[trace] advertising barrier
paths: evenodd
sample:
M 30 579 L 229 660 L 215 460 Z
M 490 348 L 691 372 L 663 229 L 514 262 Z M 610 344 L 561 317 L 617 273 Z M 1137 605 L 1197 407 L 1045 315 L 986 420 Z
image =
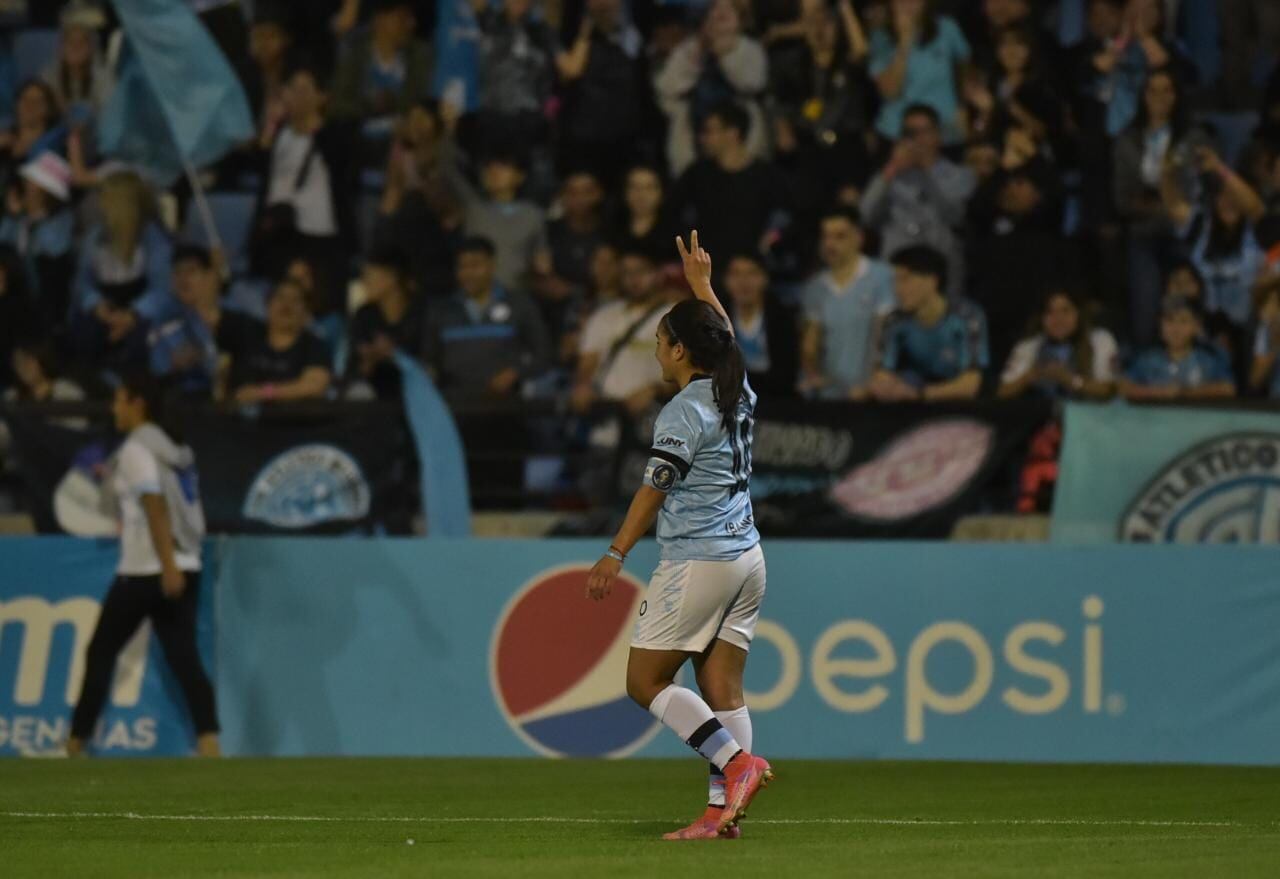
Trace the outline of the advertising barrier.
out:
M 1280 543 L 1280 414 L 1245 410 L 1212 410 L 1071 404 L 1067 409 L 1059 479 L 1053 505 L 1052 540 L 1063 543 Z
M 58 752 L 69 732 L 71 712 L 79 696 L 84 669 L 84 655 L 100 611 L 100 604 L 113 578 L 118 551 L 115 543 L 63 538 L 9 538 L 0 541 L 0 756 L 39 756 Z M 121 654 L 105 711 L 90 745 L 95 753 L 111 756 L 175 755 L 191 753 L 196 739 L 176 680 L 164 662 L 158 640 L 152 637 L 149 623 L 145 623 Z M 212 577 L 207 564 L 198 627 L 200 648 L 207 670 L 213 672 Z

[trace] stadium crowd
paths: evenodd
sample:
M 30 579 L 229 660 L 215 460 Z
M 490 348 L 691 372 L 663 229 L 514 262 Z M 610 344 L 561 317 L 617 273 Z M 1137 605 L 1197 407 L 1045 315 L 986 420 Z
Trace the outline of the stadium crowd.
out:
M 605 399 L 641 414 L 666 394 L 652 352 L 655 327 L 667 305 L 687 294 L 672 247 L 676 233 L 698 228 L 760 395 L 894 402 L 1036 395 L 1096 399 L 1280 397 L 1280 5 L 1262 0 L 688 0 L 470 0 L 477 28 L 470 57 L 435 37 L 443 12 L 428 0 L 192 1 L 243 82 L 259 133 L 201 176 L 215 208 L 224 246 L 211 249 L 185 180 L 167 189 L 98 148 L 97 121 L 112 92 L 119 47 L 106 3 L 29 3 L 28 19 L 6 32 L 0 59 L 0 187 L 0 388 L 11 401 L 103 396 L 113 374 L 145 365 L 185 395 L 252 403 L 397 395 L 396 349 L 420 358 L 450 397 L 560 398 L 580 412 Z M 58 28 L 47 57 L 31 65 L 32 34 Z

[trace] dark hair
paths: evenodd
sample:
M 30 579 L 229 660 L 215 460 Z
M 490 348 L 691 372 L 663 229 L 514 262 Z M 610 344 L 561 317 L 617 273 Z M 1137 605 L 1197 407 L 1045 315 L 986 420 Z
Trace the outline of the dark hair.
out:
M 913 103 L 904 109 L 901 119 L 904 125 L 908 117 L 915 116 L 924 116 L 929 119 L 935 128 L 941 128 L 941 120 L 940 115 L 934 107 L 928 104 L 920 103 Z
M 933 42 L 938 34 L 938 17 L 936 0 L 925 0 L 923 11 L 919 45 L 923 47 Z M 896 20 L 891 19 L 890 26 L 896 44 L 900 37 L 898 33 Z
M 1043 318 L 1053 300 L 1059 298 L 1066 299 L 1075 309 L 1078 315 L 1076 331 L 1069 340 L 1072 346 L 1074 366 L 1078 374 L 1092 376 L 1094 355 L 1092 344 L 1092 335 L 1093 325 L 1088 302 L 1079 290 L 1071 287 L 1060 286 L 1050 288 L 1043 294 L 1039 308 L 1034 319 L 1034 326 L 1030 334 L 1032 336 L 1040 335 L 1043 331 L 1042 326 Z
M 660 328 L 671 344 L 682 344 L 689 353 L 692 365 L 711 374 L 714 401 L 722 415 L 722 424 L 729 433 L 735 430 L 738 408 L 743 398 L 746 372 L 745 362 L 731 331 L 722 316 L 710 304 L 697 299 L 687 299 L 675 305 L 662 319 Z
M 165 398 L 164 386 L 158 378 L 143 369 L 128 370 L 120 376 L 118 387 L 130 399 L 143 401 L 146 407 L 147 418 L 154 423 L 159 422 L 162 416 Z
M 747 138 L 751 125 L 751 118 L 747 111 L 735 101 L 730 100 L 717 104 L 708 111 L 703 119 L 704 123 L 713 118 L 717 119 L 726 127 L 737 131 L 742 141 Z
M 19 342 L 13 347 L 12 354 L 21 353 L 35 360 L 45 378 L 51 381 L 59 375 L 59 367 L 54 348 L 50 341 L 42 339 L 30 338 Z M 17 392 L 20 398 L 26 399 L 30 389 L 21 384 L 17 384 Z
M 769 271 L 767 264 L 764 258 L 760 253 L 749 250 L 741 250 L 731 254 L 725 261 L 726 268 L 734 262 L 739 260 L 749 262 L 767 275 Z
M 55 91 L 45 80 L 37 78 L 32 78 L 24 81 L 14 91 L 14 124 L 16 128 L 16 104 L 21 95 L 30 88 L 34 88 L 42 93 L 47 103 L 47 108 L 44 124 L 46 130 L 53 128 L 61 115 L 61 106 Z
M 393 273 L 401 284 L 407 287 L 411 279 L 410 261 L 400 248 L 388 247 L 380 247 L 374 249 L 366 258 L 365 265 L 383 268 Z
M 298 54 L 291 60 L 286 69 L 285 77 L 286 81 L 299 74 L 305 74 L 311 77 L 318 91 L 329 94 L 329 85 L 323 67 L 309 58 Z
M 891 265 L 904 269 L 914 274 L 934 277 L 940 292 L 945 292 L 948 270 L 946 257 L 939 251 L 926 245 L 912 245 L 896 251 L 890 258 Z
M 495 257 L 496 251 L 494 244 L 490 239 L 480 236 L 469 236 L 462 241 L 458 246 L 456 252 L 457 256 L 460 257 L 465 254 L 474 253 L 480 253 L 485 255 L 491 259 Z
M 650 250 L 633 243 L 625 243 L 618 247 L 618 259 L 633 258 L 641 259 L 650 264 L 656 266 L 658 261 Z
M 198 263 L 200 267 L 207 270 L 213 267 L 212 257 L 208 249 L 200 245 L 192 243 L 184 243 L 178 245 L 174 248 L 170 264 L 176 265 L 182 262 L 193 262 Z
M 1174 145 L 1185 135 L 1190 126 L 1188 107 L 1183 85 L 1172 66 L 1166 65 L 1149 72 L 1144 83 L 1133 125 L 1138 132 L 1145 131 L 1150 121 L 1145 96 L 1145 91 L 1153 79 L 1158 76 L 1167 77 L 1173 85 L 1175 101 L 1169 124 L 1173 134 Z
M 1205 279 L 1195 263 L 1188 259 L 1183 259 L 1175 262 L 1169 267 L 1164 276 L 1162 287 L 1166 289 L 1170 280 L 1175 273 L 1183 271 L 1188 272 L 1196 282 L 1198 290 L 1197 296 L 1201 299 L 1205 297 L 1207 287 Z M 1162 296 L 1166 294 L 1162 290 Z
M 1248 220 L 1242 213 L 1234 226 L 1227 226 L 1219 216 L 1216 197 L 1214 197 L 1205 218 L 1208 225 L 1206 245 L 1204 255 L 1206 259 L 1213 260 L 1229 258 L 1239 253 L 1246 243 L 1246 233 L 1250 231 Z
M 832 219 L 844 219 L 856 228 L 860 230 L 864 228 L 862 219 L 860 213 L 854 208 L 842 205 L 839 205 L 830 207 L 822 212 L 818 222 L 822 223 Z

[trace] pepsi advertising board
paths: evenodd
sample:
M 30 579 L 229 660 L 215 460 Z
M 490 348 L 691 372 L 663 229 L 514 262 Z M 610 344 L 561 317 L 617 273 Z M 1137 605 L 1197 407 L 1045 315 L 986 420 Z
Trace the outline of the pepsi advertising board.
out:
M 773 757 L 1280 764 L 1280 701 L 1266 696 L 1280 688 L 1280 580 L 1272 551 L 1256 548 L 809 543 L 766 540 L 768 590 L 748 669 L 747 686 L 760 751 Z M 586 574 L 602 547 L 586 541 L 235 539 L 226 542 L 218 579 L 218 691 L 226 751 L 246 755 L 680 756 L 688 749 L 625 697 L 623 674 L 631 631 L 657 551 L 651 543 L 637 549 L 609 600 L 597 603 L 585 599 Z
M 7 538 L 0 541 L 0 689 L 0 756 L 42 756 L 59 753 L 69 735 L 71 714 L 80 692 L 84 671 L 84 656 L 112 578 L 118 554 L 116 543 L 62 538 Z M 151 635 L 150 623 L 144 623 L 120 655 L 105 709 L 89 745 L 93 753 L 112 757 L 187 754 L 194 750 L 195 736 L 179 686 L 163 660 L 159 641 Z M 201 596 L 198 637 L 205 666 L 212 676 L 213 658 L 211 579 L 208 569 Z

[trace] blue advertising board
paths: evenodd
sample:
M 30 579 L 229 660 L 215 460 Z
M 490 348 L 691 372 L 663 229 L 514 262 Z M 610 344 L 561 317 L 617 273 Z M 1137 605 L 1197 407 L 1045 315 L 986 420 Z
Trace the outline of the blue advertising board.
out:
M 0 756 L 37 756 L 59 752 L 69 733 L 71 712 L 79 696 L 85 651 L 100 611 L 100 605 L 113 578 L 118 551 L 115 542 L 49 537 L 0 539 Z M 158 639 L 152 637 L 150 625 L 145 622 L 121 654 L 105 710 L 89 746 L 94 753 L 110 756 L 179 755 L 193 751 L 195 735 L 176 680 L 164 662 Z M 201 652 L 207 669 L 212 672 L 213 648 L 211 578 L 207 570 L 198 626 Z

